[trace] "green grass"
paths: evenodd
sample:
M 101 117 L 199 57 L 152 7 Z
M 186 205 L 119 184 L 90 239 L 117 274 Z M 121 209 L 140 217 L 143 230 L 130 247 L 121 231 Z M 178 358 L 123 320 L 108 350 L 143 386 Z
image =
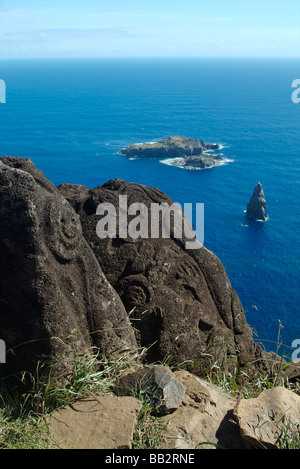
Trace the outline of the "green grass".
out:
M 134 364 L 144 354 L 145 350 L 124 354 L 112 360 L 106 361 L 100 359 L 97 350 L 93 349 L 83 355 L 79 355 L 72 372 L 66 376 L 63 384 L 58 384 L 55 375 L 56 363 L 48 367 L 38 366 L 34 375 L 27 372 L 19 374 L 18 378 L 21 382 L 30 381 L 30 388 L 21 394 L 15 389 L 8 388 L 5 380 L 0 380 L 0 449 L 45 449 L 58 447 L 57 442 L 53 439 L 45 419 L 53 410 L 73 403 L 80 398 L 112 391 L 122 373 Z M 227 393 L 237 398 L 246 398 L 256 397 L 264 390 L 276 386 L 282 386 L 300 394 L 299 382 L 291 383 L 287 377 L 283 377 L 278 373 L 272 376 L 268 375 L 263 369 L 259 371 L 255 379 L 246 380 L 240 378 L 247 378 L 237 363 L 235 370 L 226 372 L 217 362 L 213 362 L 211 356 L 211 365 L 201 377 L 205 380 L 221 388 Z M 137 418 L 132 445 L 133 449 L 152 449 L 159 448 L 164 434 L 165 423 L 163 419 L 156 414 L 155 409 L 151 406 L 149 397 L 145 394 L 135 395 L 133 389 L 133 395 L 142 401 L 142 408 Z M 300 436 L 297 434 L 290 437 L 289 429 L 284 429 L 277 447 L 284 449 L 300 449 Z M 172 365 L 171 356 L 161 363 L 173 371 L 188 367 L 192 373 L 193 362 L 189 360 L 177 366 Z
M 45 421 L 45 417 L 55 409 L 69 405 L 81 398 L 107 392 L 111 392 L 119 376 L 137 357 L 140 352 L 124 354 L 114 360 L 106 361 L 99 359 L 97 352 L 91 351 L 83 355 L 79 356 L 71 373 L 65 377 L 63 385 L 58 383 L 55 374 L 56 363 L 48 367 L 38 366 L 34 374 L 26 372 L 15 375 L 21 383 L 30 381 L 31 385 L 27 391 L 21 394 L 17 388 L 9 388 L 4 378 L 0 382 L 0 449 L 38 449 L 56 446 L 55 441 L 50 441 L 51 434 L 48 426 Z
M 154 410 L 150 402 L 150 398 L 143 394 L 135 397 L 141 400 L 142 404 L 142 409 L 139 414 L 137 420 L 134 432 L 132 446 L 133 449 L 156 449 L 160 447 L 164 432 L 166 424 L 161 417 L 158 417 L 152 413 L 155 409 Z

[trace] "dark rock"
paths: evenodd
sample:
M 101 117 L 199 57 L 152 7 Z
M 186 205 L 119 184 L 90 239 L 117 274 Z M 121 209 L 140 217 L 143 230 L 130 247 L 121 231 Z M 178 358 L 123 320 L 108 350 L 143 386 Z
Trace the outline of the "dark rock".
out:
M 178 408 L 182 402 L 185 394 L 185 387 L 181 382 L 174 378 L 171 372 L 166 366 L 160 365 L 155 365 L 151 366 L 146 366 L 136 371 L 123 375 L 117 384 L 116 393 L 120 395 L 130 395 L 134 391 L 139 398 L 147 397 L 150 403 L 156 413 L 167 414 Z
M 255 188 L 251 198 L 247 206 L 247 210 L 246 213 L 248 217 L 255 219 L 264 221 L 267 219 L 266 208 L 267 205 L 264 193 L 263 188 L 260 182 L 259 181 Z
M 171 164 L 174 166 L 176 166 L 188 169 L 206 169 L 222 165 L 224 160 L 219 156 L 213 155 L 203 155 L 205 154 L 198 156 L 191 156 L 186 158 L 178 159 L 174 160 Z
M 125 348 L 129 349 L 136 347 L 136 342 L 124 307 L 119 297 L 104 275 L 91 249 L 82 235 L 82 229 L 79 217 L 67 201 L 33 164 L 31 160 L 9 157 L 1 157 L 0 162 L 0 336 L 5 342 L 7 351 L 6 364 L 1 366 L 1 375 L 24 370 L 33 372 L 39 362 L 44 365 L 59 357 L 61 368 L 67 369 L 74 364 L 75 355 L 93 346 L 99 347 L 101 355 L 106 357 Z
M 180 157 L 184 157 L 200 155 L 207 150 L 217 150 L 220 148 L 218 144 L 205 143 L 201 140 L 177 136 L 169 137 L 161 141 L 154 143 L 149 143 L 130 145 L 127 147 L 120 150 L 119 153 L 126 156 L 131 157 L 169 158 Z
M 113 238 L 99 239 L 96 233 L 96 226 L 100 218 L 95 213 L 98 204 L 104 202 L 113 204 L 118 214 L 119 202 L 119 195 L 126 195 L 128 199 L 128 206 L 136 202 L 145 203 L 150 214 L 152 203 L 166 203 L 170 205 L 174 202 L 163 193 L 157 189 L 119 180 L 112 180 L 105 184 L 89 191 L 89 197 L 70 201 L 76 209 L 81 219 L 84 235 L 90 244 L 107 278 L 119 294 L 128 312 L 133 320 L 139 345 L 148 348 L 148 362 L 161 361 L 167 358 L 172 364 L 186 363 L 187 368 L 199 375 L 211 367 L 215 361 L 224 369 L 235 371 L 238 363 L 239 369 L 251 374 L 260 366 L 267 366 L 265 353 L 253 340 L 252 332 L 246 321 L 244 311 L 237 294 L 232 287 L 222 263 L 215 255 L 204 247 L 187 250 L 185 246 L 185 239 L 175 238 L 172 233 L 170 238 L 140 238 L 120 237 L 117 226 L 117 236 Z M 67 194 L 65 187 L 61 194 Z M 94 213 L 89 209 L 95 206 Z
M 58 188 L 60 192 L 64 192 L 65 198 L 72 200 L 80 199 L 84 197 L 88 197 L 89 193 L 89 188 L 86 186 L 75 184 L 67 184 L 63 183 L 65 184 L 61 184 Z

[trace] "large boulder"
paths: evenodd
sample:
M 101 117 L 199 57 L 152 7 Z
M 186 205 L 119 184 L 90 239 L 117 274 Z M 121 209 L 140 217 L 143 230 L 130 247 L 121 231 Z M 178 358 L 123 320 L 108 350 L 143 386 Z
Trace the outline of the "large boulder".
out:
M 266 209 L 267 205 L 262 185 L 259 181 L 256 186 L 248 204 L 247 207 L 246 213 L 249 218 L 255 219 L 261 221 L 265 221 L 267 218 Z
M 96 213 L 98 205 L 104 203 L 114 205 L 118 221 L 122 216 L 119 196 L 126 196 L 128 207 L 137 202 L 147 207 L 149 224 L 153 205 L 165 203 L 169 206 L 174 203 L 169 197 L 157 189 L 121 180 L 112 180 L 89 191 L 84 187 L 77 188 L 73 185 L 64 184 L 58 188 L 70 202 L 79 215 L 82 223 L 84 236 L 93 250 L 107 278 L 119 294 L 135 325 L 139 346 L 148 347 L 148 361 L 161 361 L 166 359 L 173 364 L 187 362 L 187 366 L 196 374 L 200 374 L 216 363 L 226 369 L 234 371 L 241 369 L 250 374 L 259 366 L 266 365 L 265 354 L 253 340 L 251 329 L 246 321 L 244 311 L 237 294 L 232 287 L 222 263 L 213 253 L 202 246 L 197 249 L 187 249 L 186 237 L 179 238 L 175 236 L 171 226 L 170 236 L 154 238 L 124 236 L 116 225 L 116 237 L 99 238 L 96 230 L 100 218 Z
M 174 378 L 183 384 L 186 390 L 182 405 L 171 414 L 163 417 L 164 424 L 166 424 L 161 449 L 168 449 L 186 450 L 197 449 L 215 449 L 219 447 L 230 449 L 244 449 L 245 445 L 240 435 L 238 425 L 233 420 L 233 410 L 237 404 L 237 399 L 226 393 L 220 388 L 184 370 L 181 370 L 173 373 Z
M 233 411 L 233 416 L 239 426 L 241 436 L 247 447 L 251 448 L 268 449 L 275 449 L 279 447 L 284 447 L 287 442 L 298 441 L 300 432 L 300 396 L 293 392 L 282 387 L 274 387 L 263 391 L 260 395 L 255 398 L 247 399 L 241 399 L 235 407 Z
M 38 363 L 45 364 L 59 358 L 60 368 L 69 368 L 74 362 L 76 353 L 84 352 L 92 346 L 98 347 L 101 355 L 107 357 L 122 350 L 136 348 L 136 341 L 125 309 L 119 297 L 103 273 L 91 249 L 82 234 L 80 219 L 67 201 L 34 165 L 31 160 L 9 157 L 1 157 L 0 162 L 0 337 L 6 344 L 6 364 L 1 365 L 1 375 L 23 370 L 34 371 Z

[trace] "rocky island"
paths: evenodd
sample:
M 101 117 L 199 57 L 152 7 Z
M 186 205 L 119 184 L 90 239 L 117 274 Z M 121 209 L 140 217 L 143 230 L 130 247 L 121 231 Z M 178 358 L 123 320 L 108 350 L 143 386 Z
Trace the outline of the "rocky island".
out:
M 218 153 L 206 153 L 208 152 L 220 150 L 220 145 L 213 143 L 205 143 L 204 141 L 195 139 L 178 136 L 173 136 L 157 142 L 130 145 L 120 150 L 119 154 L 134 158 L 138 157 L 149 158 L 156 158 L 165 159 L 172 165 L 189 169 L 206 169 L 220 165 L 225 161 Z
M 266 209 L 267 205 L 262 185 L 259 181 L 255 188 L 251 198 L 247 206 L 247 208 L 246 213 L 249 218 L 255 219 L 260 221 L 264 221 L 268 218 L 266 213 Z

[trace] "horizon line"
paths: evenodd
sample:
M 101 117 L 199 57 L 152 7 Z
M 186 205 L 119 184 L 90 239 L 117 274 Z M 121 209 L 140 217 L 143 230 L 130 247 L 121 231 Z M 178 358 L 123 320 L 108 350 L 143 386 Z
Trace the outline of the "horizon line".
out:
M 300 56 L 259 56 L 261 55 L 255 56 L 249 56 L 56 56 L 50 57 L 46 56 L 34 57 L 0 57 L 0 61 L 3 60 L 37 60 L 44 59 L 42 60 L 53 59 L 59 59 L 63 60 L 68 59 L 296 59 L 300 60 Z

